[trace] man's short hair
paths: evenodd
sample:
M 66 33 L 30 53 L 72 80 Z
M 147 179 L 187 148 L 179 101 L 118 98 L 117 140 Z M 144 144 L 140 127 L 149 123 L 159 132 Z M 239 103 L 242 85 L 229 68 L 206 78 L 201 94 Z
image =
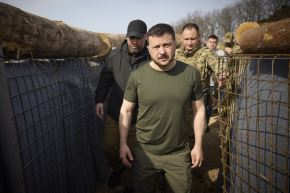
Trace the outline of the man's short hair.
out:
M 207 39 L 216 39 L 218 42 L 218 37 L 216 35 L 212 34 L 210 36 L 209 35 Z
M 158 23 L 160 24 L 157 24 L 153 26 L 149 29 L 147 34 L 149 38 L 150 36 L 155 36 L 159 37 L 167 33 L 172 35 L 173 40 L 175 41 L 175 33 L 173 27 L 167 24 L 163 23 Z
M 193 23 L 189 23 L 185 24 L 182 28 L 182 32 L 186 29 L 195 29 L 199 34 L 199 26 L 197 24 Z

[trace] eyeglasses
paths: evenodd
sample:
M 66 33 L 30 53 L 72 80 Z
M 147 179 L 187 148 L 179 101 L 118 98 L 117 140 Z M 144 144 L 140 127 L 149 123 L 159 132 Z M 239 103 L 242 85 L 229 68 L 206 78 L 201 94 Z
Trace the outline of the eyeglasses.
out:
M 147 46 L 154 50 L 157 50 L 161 48 L 161 47 L 165 49 L 169 49 L 176 44 L 173 42 L 170 42 L 162 44 L 151 46 L 152 45 Z

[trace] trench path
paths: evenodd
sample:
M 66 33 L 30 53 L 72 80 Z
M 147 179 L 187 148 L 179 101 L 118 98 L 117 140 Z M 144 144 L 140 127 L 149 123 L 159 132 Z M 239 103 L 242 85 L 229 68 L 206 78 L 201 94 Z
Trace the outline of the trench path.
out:
M 193 170 L 193 180 L 192 193 L 217 193 L 216 187 L 218 175 L 221 167 L 221 163 L 220 159 L 221 155 L 220 150 L 220 140 L 218 136 L 219 127 L 218 118 L 219 117 L 215 116 L 211 118 L 209 123 L 210 131 L 205 134 L 204 141 L 204 153 L 205 159 L 203 163 L 202 167 Z M 111 189 L 105 184 L 102 184 L 97 187 L 97 193 L 123 193 L 122 186 Z

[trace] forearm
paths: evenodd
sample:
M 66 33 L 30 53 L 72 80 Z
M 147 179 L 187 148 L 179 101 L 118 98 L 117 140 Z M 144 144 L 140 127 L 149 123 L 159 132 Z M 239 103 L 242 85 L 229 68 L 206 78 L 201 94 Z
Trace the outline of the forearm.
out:
M 202 148 L 204 132 L 205 132 L 206 125 L 205 108 L 203 104 L 194 115 L 193 120 L 194 121 L 193 125 L 195 136 L 195 146 L 201 148 Z
M 132 167 L 132 162 L 134 159 L 130 149 L 128 145 L 127 144 L 127 139 L 130 127 L 132 116 L 132 114 L 135 104 L 124 99 L 121 107 L 119 119 L 120 147 L 120 157 L 121 159 L 123 164 L 128 167 Z
M 119 120 L 119 124 L 120 140 L 120 146 L 127 144 L 127 139 L 131 123 L 132 115 L 132 111 L 123 109 L 121 108 Z

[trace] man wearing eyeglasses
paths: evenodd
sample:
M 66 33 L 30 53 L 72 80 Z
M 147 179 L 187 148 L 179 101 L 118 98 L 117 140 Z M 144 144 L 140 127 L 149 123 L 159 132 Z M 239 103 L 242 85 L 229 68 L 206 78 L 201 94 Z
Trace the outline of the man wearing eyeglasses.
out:
M 124 165 L 130 168 L 133 167 L 134 187 L 136 193 L 155 193 L 163 174 L 166 181 L 166 192 L 183 193 L 190 193 L 192 180 L 191 175 L 191 168 L 200 167 L 203 160 L 203 138 L 205 126 L 205 112 L 200 75 L 197 69 L 174 59 L 176 47 L 174 30 L 170 25 L 161 23 L 153 26 L 148 32 L 148 49 L 151 57 L 151 61 L 131 73 L 127 84 L 121 109 L 119 121 L 120 137 L 120 157 Z M 128 145 L 127 139 L 132 117 L 132 112 L 137 103 L 138 105 L 138 113 L 136 127 L 136 144 L 132 150 Z M 195 143 L 192 150 L 189 144 L 189 135 L 190 129 L 184 125 L 185 114 L 189 105 L 193 112 L 193 120 L 195 136 Z

